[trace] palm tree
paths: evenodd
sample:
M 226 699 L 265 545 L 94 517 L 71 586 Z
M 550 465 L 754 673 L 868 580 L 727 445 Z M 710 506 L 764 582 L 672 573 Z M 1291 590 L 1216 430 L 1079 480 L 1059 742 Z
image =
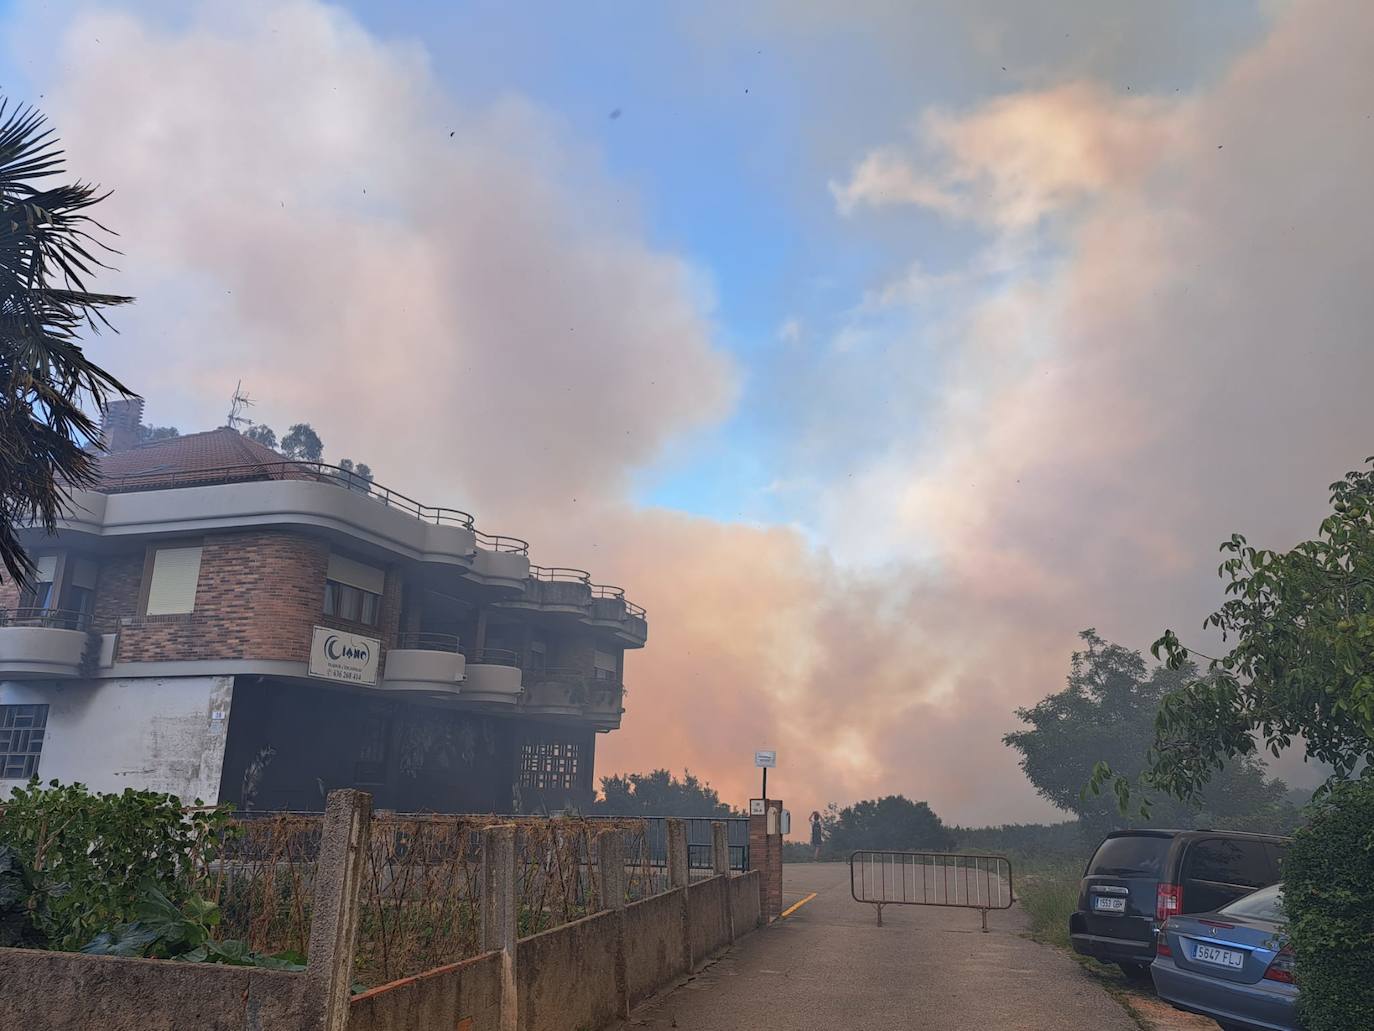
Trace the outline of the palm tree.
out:
M 71 489 L 95 482 L 98 451 L 103 445 L 88 409 L 101 410 L 111 395 L 133 396 L 116 378 L 87 359 L 77 337 L 84 326 L 96 332 L 107 323 L 102 309 L 132 301 L 128 297 L 88 292 L 84 280 L 105 264 L 91 253 L 114 252 L 91 233 L 109 233 L 85 211 L 107 196 L 87 182 L 42 189 L 32 183 L 64 173 L 61 148 L 43 116 L 31 107 L 13 107 L 0 97 L 0 560 L 11 577 L 26 584 L 34 566 L 19 542 L 16 528 L 39 522 L 51 533 Z

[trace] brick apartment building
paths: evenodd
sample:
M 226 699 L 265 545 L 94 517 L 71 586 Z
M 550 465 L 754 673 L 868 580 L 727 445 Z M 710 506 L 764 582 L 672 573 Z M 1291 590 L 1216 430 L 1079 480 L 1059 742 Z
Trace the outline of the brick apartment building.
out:
M 133 785 L 253 809 L 319 810 L 329 789 L 354 786 L 372 791 L 378 807 L 400 810 L 531 812 L 589 802 L 597 734 L 621 725 L 624 651 L 646 643 L 646 614 L 618 588 L 594 584 L 586 571 L 531 565 L 524 540 L 480 532 L 467 512 L 424 505 L 336 467 L 290 460 L 226 428 L 115 451 L 102 460 L 100 486 L 79 492 L 56 537 L 32 530 L 25 542 L 39 565 L 34 590 L 0 583 L 0 789 L 36 774 L 110 791 Z

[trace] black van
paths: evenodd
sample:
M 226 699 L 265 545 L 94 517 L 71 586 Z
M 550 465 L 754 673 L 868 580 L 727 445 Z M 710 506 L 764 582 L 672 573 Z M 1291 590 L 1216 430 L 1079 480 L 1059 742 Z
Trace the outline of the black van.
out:
M 1081 881 L 1077 911 L 1071 915 L 1068 927 L 1074 951 L 1107 962 L 1118 963 L 1128 976 L 1144 977 L 1155 955 L 1157 930 L 1170 915 L 1211 911 L 1239 897 L 1280 880 L 1279 864 L 1289 839 L 1277 836 L 1213 830 L 1128 830 L 1109 833 L 1089 861 Z

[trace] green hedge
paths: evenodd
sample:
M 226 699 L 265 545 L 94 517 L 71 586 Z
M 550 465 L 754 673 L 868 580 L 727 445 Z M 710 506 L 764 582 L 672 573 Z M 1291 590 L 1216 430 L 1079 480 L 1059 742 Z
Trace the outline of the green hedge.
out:
M 1374 779 L 1338 785 L 1328 796 L 1310 806 L 1310 824 L 1296 833 L 1284 863 L 1284 900 L 1296 962 L 1303 1022 L 1307 1031 L 1351 1031 L 1358 1028 L 1374 1028 Z
M 15 943 L 36 944 L 40 939 L 56 950 L 80 949 L 98 932 L 133 920 L 150 886 L 178 904 L 203 891 L 206 873 L 217 852 L 230 814 L 229 807 L 186 810 L 175 795 L 129 789 L 117 794 L 91 793 L 81 784 L 40 783 L 35 779 L 0 801 L 0 848 L 5 850 L 6 882 L 0 885 L 0 914 L 11 925 L 21 913 L 27 926 L 11 926 L 5 936 Z

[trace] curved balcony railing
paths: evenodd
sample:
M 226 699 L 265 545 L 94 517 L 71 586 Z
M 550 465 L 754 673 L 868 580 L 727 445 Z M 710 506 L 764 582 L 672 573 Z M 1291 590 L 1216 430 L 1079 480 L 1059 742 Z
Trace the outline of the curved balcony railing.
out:
M 478 652 L 477 658 L 473 660 L 475 664 L 484 665 L 498 665 L 519 668 L 521 664 L 520 656 L 516 651 L 496 648 L 484 648 Z
M 623 602 L 627 613 L 632 616 L 642 619 L 646 617 L 646 609 L 630 601 L 626 598 L 624 589 L 618 586 L 610 585 L 591 585 L 593 598 L 602 599 L 619 600 Z
M 396 650 L 417 650 L 462 653 L 460 638 L 456 635 L 440 633 L 406 632 L 398 635 L 395 646 Z
M 528 555 L 529 544 L 522 539 L 511 536 L 489 534 L 473 529 L 474 536 L 478 543 L 488 550 L 505 553 Z
M 530 565 L 529 575 L 531 579 L 547 582 L 578 583 L 591 586 L 591 574 L 584 570 L 568 567 L 547 567 Z
M 538 669 L 525 668 L 525 672 L 531 681 L 580 681 L 586 678 L 586 671 L 573 667 L 546 666 Z
M 31 607 L 20 607 L 8 609 L 0 609 L 0 626 L 33 627 L 87 631 L 90 627 L 90 615 L 81 611 Z
M 285 480 L 327 483 L 364 495 L 388 507 L 395 508 L 425 523 L 460 527 L 470 530 L 484 547 L 497 551 L 527 554 L 529 546 L 526 541 L 511 536 L 486 534 L 476 530 L 474 517 L 470 513 L 454 508 L 427 505 L 399 492 L 361 476 L 355 471 L 326 463 L 284 459 L 280 462 L 259 463 L 194 470 L 153 471 L 103 479 L 97 489 L 103 493 L 118 493 L 257 481 Z

